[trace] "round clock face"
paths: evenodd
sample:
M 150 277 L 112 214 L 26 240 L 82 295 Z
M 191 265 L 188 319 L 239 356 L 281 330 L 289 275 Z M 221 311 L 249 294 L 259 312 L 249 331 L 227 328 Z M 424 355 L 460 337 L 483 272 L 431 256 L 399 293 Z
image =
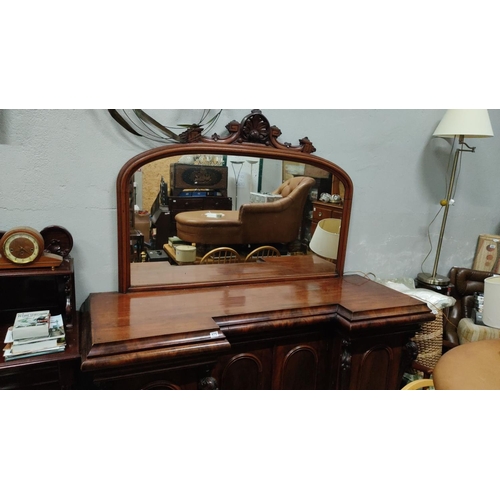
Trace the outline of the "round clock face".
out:
M 30 228 L 17 228 L 9 231 L 4 234 L 0 241 L 0 253 L 8 260 L 16 264 L 28 264 L 34 262 L 41 256 L 44 247 L 43 238 L 40 233 Z

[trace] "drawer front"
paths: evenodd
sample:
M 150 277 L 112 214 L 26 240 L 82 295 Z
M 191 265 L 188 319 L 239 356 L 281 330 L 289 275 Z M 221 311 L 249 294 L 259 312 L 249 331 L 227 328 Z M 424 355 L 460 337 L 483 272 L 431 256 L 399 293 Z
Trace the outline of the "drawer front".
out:
M 332 218 L 333 213 L 332 209 L 328 207 L 324 207 L 314 206 L 313 211 L 313 221 L 318 222 L 324 219 L 328 218 Z
M 313 209 L 312 220 L 316 222 L 316 223 L 324 219 L 329 218 L 341 219 L 343 214 L 342 208 L 338 206 L 333 206 L 314 204 Z
M 183 211 L 201 210 L 204 209 L 204 205 L 205 201 L 204 198 L 189 198 L 187 197 L 184 199 L 175 198 L 170 200 L 170 208 L 171 212 L 176 213 Z
M 211 210 L 215 209 L 224 210 L 232 210 L 232 198 L 224 197 L 192 197 L 194 198 L 186 197 L 174 197 L 169 200 L 169 207 L 171 212 L 174 216 L 178 213 L 185 211 L 206 210 Z
M 207 199 L 207 203 L 205 207 L 204 208 L 208 209 L 231 210 L 232 210 L 232 198 L 228 198 L 224 197 L 223 198 L 219 198 Z
M 12 389 L 16 390 L 23 389 L 60 389 L 59 369 L 56 363 L 49 364 L 22 366 L 17 366 L 10 369 L 4 369 L 0 371 L 0 389 Z

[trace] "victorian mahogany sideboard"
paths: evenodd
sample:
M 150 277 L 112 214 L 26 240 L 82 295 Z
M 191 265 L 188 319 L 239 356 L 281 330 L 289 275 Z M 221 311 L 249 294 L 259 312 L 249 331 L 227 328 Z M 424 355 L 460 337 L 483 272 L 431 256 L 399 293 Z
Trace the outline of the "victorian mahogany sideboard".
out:
M 82 370 L 87 386 L 108 389 L 216 389 L 400 389 L 404 357 L 407 345 L 421 323 L 435 318 L 424 303 L 357 275 L 335 276 L 335 265 L 311 255 L 307 265 L 303 262 L 296 280 L 269 281 L 264 274 L 292 274 L 298 265 L 292 256 L 263 264 L 239 268 L 239 263 L 227 266 L 185 266 L 198 270 L 204 267 L 211 273 L 233 273 L 242 268 L 247 275 L 255 273 L 254 279 L 229 286 L 221 280 L 216 284 L 187 289 L 146 291 L 123 294 L 111 292 L 91 294 L 83 305 L 81 330 Z M 303 272 L 308 264 L 312 272 L 305 278 Z M 319 276 L 313 277 L 315 265 Z M 331 265 L 331 273 L 324 272 Z

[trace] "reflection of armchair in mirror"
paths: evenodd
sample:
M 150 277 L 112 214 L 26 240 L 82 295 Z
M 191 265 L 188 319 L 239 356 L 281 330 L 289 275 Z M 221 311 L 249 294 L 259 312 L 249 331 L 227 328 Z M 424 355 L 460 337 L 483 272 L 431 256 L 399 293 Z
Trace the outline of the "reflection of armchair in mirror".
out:
M 271 193 L 279 199 L 268 203 L 257 203 L 241 205 L 239 210 L 210 213 L 204 211 L 186 212 L 178 214 L 176 218 L 178 236 L 183 240 L 192 243 L 207 245 L 214 245 L 289 244 L 299 238 L 305 204 L 310 190 L 315 183 L 314 179 L 307 177 L 292 177 Z
M 246 254 L 261 244 L 287 244 L 290 250 L 282 255 L 311 257 L 309 242 L 313 225 L 313 190 L 342 193 L 342 203 L 336 213 L 342 220 L 337 262 L 331 267 L 333 275 L 341 275 L 344 267 L 352 193 L 352 181 L 342 169 L 328 160 L 313 155 L 315 149 L 306 137 L 296 146 L 280 143 L 278 139 L 282 132 L 276 127 L 272 127 L 260 111 L 255 110 L 240 123 L 233 121 L 226 128 L 229 135 L 208 137 L 193 135 L 195 142 L 163 146 L 140 154 L 125 164 L 117 179 L 119 251 L 119 291 L 148 290 L 148 286 L 166 289 L 179 286 L 196 286 L 209 281 L 213 284 L 239 282 L 242 271 L 234 271 L 234 277 L 227 274 L 220 278 L 212 276 L 208 279 L 200 267 L 189 271 L 191 278 L 186 278 L 186 265 L 182 275 L 175 262 L 165 263 L 165 271 L 152 273 L 149 262 L 131 264 L 129 252 L 124 251 L 130 240 L 130 223 L 128 206 L 127 187 L 137 172 L 141 173 L 143 186 L 148 185 L 149 169 L 153 171 L 152 177 L 157 179 L 159 174 L 158 165 L 162 165 L 160 174 L 169 180 L 166 206 L 159 203 L 161 193 L 156 193 L 157 199 L 151 208 L 154 248 L 160 250 L 174 237 L 190 243 L 207 243 L 220 246 L 247 245 Z M 308 193 L 289 208 L 295 195 L 267 203 L 257 203 L 252 199 L 259 195 L 265 200 L 281 183 L 294 182 L 304 178 L 308 179 L 302 188 Z M 234 178 L 229 165 L 231 161 L 244 161 L 246 177 L 238 186 L 238 200 L 241 210 L 233 212 Z M 209 222 L 209 240 L 193 235 L 193 222 L 201 213 Z M 290 267 L 316 276 L 318 270 L 299 265 Z M 218 158 L 217 164 L 197 164 L 196 158 Z M 159 212 L 169 228 L 159 237 Z M 228 236 L 212 241 L 222 226 L 226 226 Z M 215 212 L 225 214 L 219 218 L 208 218 L 203 214 Z M 277 217 L 286 213 L 285 206 L 289 212 L 286 221 Z M 243 219 L 238 221 L 229 215 L 235 213 Z M 245 280 L 252 281 L 251 272 L 245 274 Z M 243 262 L 232 268 L 250 265 Z M 199 253 L 208 250 L 204 246 Z M 248 218 L 251 223 L 241 222 Z

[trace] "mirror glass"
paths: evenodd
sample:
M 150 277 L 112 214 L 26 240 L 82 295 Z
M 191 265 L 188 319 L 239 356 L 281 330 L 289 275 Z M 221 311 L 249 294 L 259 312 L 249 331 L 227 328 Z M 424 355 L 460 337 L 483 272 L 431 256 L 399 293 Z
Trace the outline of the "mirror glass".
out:
M 252 282 L 299 278 L 303 275 L 342 274 L 345 252 L 352 194 L 352 184 L 346 173 L 334 164 L 321 158 L 293 150 L 279 151 L 258 145 L 247 147 L 230 144 L 187 144 L 157 148 L 135 157 L 122 168 L 117 182 L 120 292 Z M 325 219 L 338 219 L 334 251 L 322 256 L 311 251 L 310 244 L 318 224 Z M 247 224 L 242 241 L 235 240 L 230 228 L 222 230 L 215 240 L 214 234 L 232 221 L 257 210 L 260 215 Z M 211 251 L 221 247 L 229 247 L 236 251 L 236 256 L 227 257 L 232 266 L 204 265 L 223 262 L 222 256 L 204 257 Z M 288 211 L 290 192 L 295 190 L 294 203 L 301 205 L 284 224 L 275 214 Z M 273 247 L 267 255 L 253 256 L 252 252 L 263 246 Z M 280 236 L 281 227 L 293 227 L 291 236 Z

